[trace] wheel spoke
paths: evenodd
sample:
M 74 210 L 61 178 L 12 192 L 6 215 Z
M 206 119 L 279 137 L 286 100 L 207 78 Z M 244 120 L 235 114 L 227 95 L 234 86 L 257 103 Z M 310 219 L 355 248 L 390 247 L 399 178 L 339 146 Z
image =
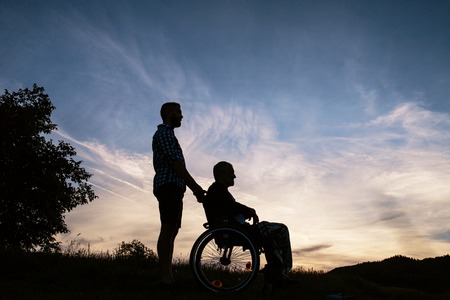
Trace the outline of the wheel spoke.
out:
M 242 232 L 233 228 L 224 228 L 209 230 L 199 237 L 192 249 L 190 263 L 196 279 L 205 287 L 213 291 L 238 291 L 244 288 L 256 277 L 256 273 L 259 267 L 259 252 L 253 245 L 248 237 Z M 219 238 L 220 247 L 216 242 L 216 238 Z

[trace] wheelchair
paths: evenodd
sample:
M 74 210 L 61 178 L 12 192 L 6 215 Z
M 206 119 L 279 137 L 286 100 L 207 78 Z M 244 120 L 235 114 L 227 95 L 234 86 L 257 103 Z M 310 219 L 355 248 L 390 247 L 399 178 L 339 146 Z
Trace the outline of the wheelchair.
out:
M 257 276 L 260 265 L 260 255 L 264 250 L 257 244 L 251 234 L 243 228 L 230 224 L 226 221 L 222 225 L 210 226 L 208 222 L 204 224 L 206 231 L 199 236 L 192 248 L 189 261 L 191 270 L 197 283 L 204 288 L 210 291 L 220 293 L 233 292 L 237 292 L 242 290 L 249 286 Z

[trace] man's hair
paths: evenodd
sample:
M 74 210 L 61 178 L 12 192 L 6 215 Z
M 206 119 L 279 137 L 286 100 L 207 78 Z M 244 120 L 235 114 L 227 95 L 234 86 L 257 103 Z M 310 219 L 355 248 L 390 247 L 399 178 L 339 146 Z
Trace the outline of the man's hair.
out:
M 232 164 L 228 162 L 224 161 L 222 161 L 218 163 L 213 167 L 213 174 L 215 179 L 225 170 L 233 166 L 232 165 Z
M 169 113 L 175 109 L 180 107 L 180 104 L 176 102 L 165 102 L 161 107 L 160 114 L 162 119 L 164 120 L 169 114 Z

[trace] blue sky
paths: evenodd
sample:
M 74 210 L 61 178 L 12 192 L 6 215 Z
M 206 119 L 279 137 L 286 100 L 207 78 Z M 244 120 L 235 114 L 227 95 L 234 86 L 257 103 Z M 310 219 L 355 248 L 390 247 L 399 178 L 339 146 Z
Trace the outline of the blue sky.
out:
M 184 115 L 183 126 L 175 131 L 184 150 L 189 171 L 205 189 L 212 183 L 212 165 L 225 159 L 235 166 L 237 181 L 231 191 L 239 201 L 257 209 L 260 219 L 285 223 L 290 227 L 295 266 L 327 270 L 335 267 L 384 258 L 399 254 L 419 258 L 448 255 L 450 243 L 450 187 L 450 3 L 446 1 L 116 1 L 17 1 L 2 1 L 0 16 L 0 88 L 13 91 L 36 83 L 45 88 L 56 108 L 52 118 L 60 130 L 51 137 L 65 140 L 74 145 L 86 169 L 94 175 L 91 180 L 100 199 L 67 213 L 66 218 L 71 234 L 58 237 L 65 245 L 73 240 L 96 251 L 112 250 L 122 241 L 138 239 L 154 250 L 160 223 L 157 204 L 152 194 L 152 164 L 151 137 L 160 121 L 159 110 L 162 103 L 173 100 L 181 102 Z M 203 230 L 204 215 L 201 207 L 188 191 L 186 195 L 182 229 L 177 240 L 175 252 L 178 257 L 186 258 L 195 239 Z

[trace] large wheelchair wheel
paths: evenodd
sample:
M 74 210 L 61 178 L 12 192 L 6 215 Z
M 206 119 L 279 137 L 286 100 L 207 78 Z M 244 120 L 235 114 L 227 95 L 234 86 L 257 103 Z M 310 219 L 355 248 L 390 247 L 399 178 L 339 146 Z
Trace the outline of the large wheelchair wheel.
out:
M 237 292 L 247 287 L 256 277 L 260 265 L 259 250 L 248 235 L 239 229 L 232 227 L 215 227 L 207 230 L 198 238 L 194 244 L 190 254 L 190 266 L 196 280 L 200 285 L 209 290 L 215 292 Z

